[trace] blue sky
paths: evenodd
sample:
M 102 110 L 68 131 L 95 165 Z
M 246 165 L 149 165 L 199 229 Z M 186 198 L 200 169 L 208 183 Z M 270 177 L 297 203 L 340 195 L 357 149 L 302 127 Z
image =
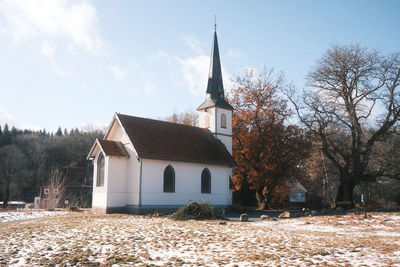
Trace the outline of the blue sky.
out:
M 59 125 L 64 128 L 108 125 L 114 111 L 143 117 L 162 118 L 174 113 L 196 108 L 202 101 L 205 93 L 215 13 L 217 17 L 218 35 L 226 91 L 233 85 L 229 78 L 244 74 L 246 69 L 261 69 L 265 66 L 284 72 L 287 78 L 300 90 L 304 87 L 304 78 L 317 59 L 333 44 L 351 44 L 358 43 L 364 46 L 379 49 L 385 54 L 400 51 L 400 1 L 199 1 L 124 1 L 0 0 L 0 126 L 6 122 L 21 128 L 47 129 L 54 132 Z

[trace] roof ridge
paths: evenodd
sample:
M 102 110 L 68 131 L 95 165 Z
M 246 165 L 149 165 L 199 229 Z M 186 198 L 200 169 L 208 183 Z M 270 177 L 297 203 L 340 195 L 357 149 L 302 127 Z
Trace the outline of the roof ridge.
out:
M 215 136 L 209 129 L 193 126 L 153 119 L 145 118 L 118 113 L 115 113 L 115 119 L 119 121 L 121 125 L 131 142 L 140 158 L 144 158 L 188 162 L 192 162 L 204 164 L 213 164 L 227 166 L 233 166 L 233 162 L 226 148 Z
M 163 120 L 156 119 L 143 117 L 134 116 L 126 114 L 118 113 L 116 113 L 118 117 L 120 115 L 133 118 L 137 118 L 140 119 L 153 121 L 166 123 L 175 125 L 179 125 L 179 126 L 195 128 L 201 129 L 209 131 L 207 128 L 203 128 L 198 126 L 190 125 L 174 122 L 167 121 Z

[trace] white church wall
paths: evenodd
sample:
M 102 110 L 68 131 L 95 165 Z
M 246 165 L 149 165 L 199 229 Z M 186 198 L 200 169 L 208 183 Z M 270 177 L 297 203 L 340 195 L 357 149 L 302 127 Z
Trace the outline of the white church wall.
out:
M 216 108 L 217 126 L 217 133 L 219 134 L 232 135 L 232 111 L 224 109 L 218 108 L 217 110 Z M 225 114 L 226 118 L 226 128 L 222 128 L 221 125 L 221 118 L 222 114 Z
M 232 153 L 232 137 L 223 135 L 218 135 L 218 140 L 219 138 L 221 142 L 225 145 L 227 149 L 230 153 L 231 155 Z
M 212 132 L 216 131 L 215 130 L 215 108 L 208 108 L 208 109 L 200 111 L 199 114 L 199 127 L 203 128 L 207 128 Z
M 143 161 L 142 178 L 142 207 L 145 208 L 167 207 L 165 208 L 181 206 L 191 200 L 200 201 L 206 201 L 217 207 L 230 205 L 229 180 L 230 168 L 222 166 L 178 162 L 146 159 Z M 175 193 L 163 193 L 163 178 L 164 170 L 169 165 L 173 166 L 175 173 Z M 211 174 L 211 194 L 201 194 L 201 173 L 206 166 Z
M 124 158 L 112 157 L 106 157 L 107 161 L 105 162 L 108 167 L 107 172 L 107 186 L 108 190 L 107 199 L 107 207 L 125 207 L 126 203 L 126 182 L 128 159 Z
M 97 186 L 97 167 L 98 169 L 97 162 L 98 158 L 100 154 L 100 151 L 96 156 L 93 162 L 94 162 L 94 166 L 93 185 L 92 206 L 93 210 L 94 209 L 104 210 L 104 213 L 107 206 L 107 177 L 106 173 L 108 173 L 107 156 L 105 159 L 105 166 L 104 185 L 102 186 Z
M 128 136 L 123 129 L 121 125 L 117 119 L 116 119 L 107 137 L 107 140 L 118 141 L 122 142 L 122 143 L 130 156 L 129 160 L 127 162 L 126 170 L 125 189 L 125 199 L 126 205 L 139 205 L 139 183 L 140 167 L 140 163 L 137 158 L 137 153 Z
M 126 147 L 126 144 L 130 143 L 130 139 L 129 138 L 124 131 L 121 126 L 117 119 L 115 120 L 113 124 L 111 129 L 108 134 L 106 140 L 118 141 L 122 142 Z
M 138 205 L 139 203 L 139 187 L 140 167 L 140 163 L 136 157 L 131 157 L 127 165 L 127 172 L 126 189 L 125 187 L 126 195 L 126 204 L 129 205 Z M 129 150 L 127 148 L 128 152 L 129 154 Z
M 199 111 L 199 126 L 203 128 L 207 128 L 213 133 L 217 133 L 218 137 L 226 146 L 228 151 L 232 154 L 232 111 L 224 109 L 212 107 L 205 110 Z M 226 117 L 226 128 L 222 128 L 221 121 L 221 117 L 224 113 Z

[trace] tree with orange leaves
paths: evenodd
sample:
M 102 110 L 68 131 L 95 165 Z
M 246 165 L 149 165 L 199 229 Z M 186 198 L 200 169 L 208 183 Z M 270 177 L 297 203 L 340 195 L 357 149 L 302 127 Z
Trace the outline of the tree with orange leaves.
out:
M 290 188 L 290 182 L 302 173 L 301 168 L 303 162 L 306 158 L 309 143 L 302 129 L 294 125 L 287 125 L 291 112 L 287 107 L 286 101 L 281 97 L 280 92 L 287 86 L 283 74 L 275 75 L 272 70 L 266 71 L 256 76 L 253 72 L 249 72 L 243 77 L 237 77 L 236 84 L 229 97 L 230 102 L 234 108 L 233 121 L 233 156 L 238 166 L 233 171 L 232 179 L 236 190 L 240 189 L 243 184 L 249 184 L 251 188 L 256 191 L 256 197 L 260 208 L 276 203 L 282 203 L 287 199 Z

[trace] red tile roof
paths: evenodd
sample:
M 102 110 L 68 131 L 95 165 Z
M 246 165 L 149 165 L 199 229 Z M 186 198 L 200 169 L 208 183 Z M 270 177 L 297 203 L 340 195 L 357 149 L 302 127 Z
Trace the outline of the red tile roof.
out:
M 235 164 L 232 157 L 222 142 L 215 138 L 208 129 L 168 122 L 131 116 L 121 114 L 117 114 L 118 117 L 135 148 L 140 158 L 167 160 L 211 164 L 228 166 L 232 166 Z
M 125 149 L 122 143 L 120 142 L 105 140 L 98 140 L 99 143 L 102 149 L 106 155 L 107 156 L 124 157 L 129 158 L 129 154 L 128 153 Z

